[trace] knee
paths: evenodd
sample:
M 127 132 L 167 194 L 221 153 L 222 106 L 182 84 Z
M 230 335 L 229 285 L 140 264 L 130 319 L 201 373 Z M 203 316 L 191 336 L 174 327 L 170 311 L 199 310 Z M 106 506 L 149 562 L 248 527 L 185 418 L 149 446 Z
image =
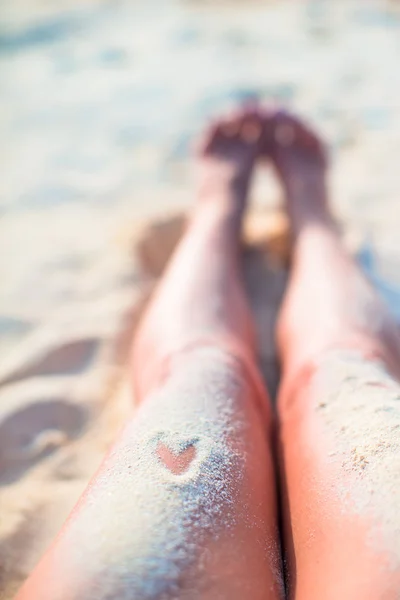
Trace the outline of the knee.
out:
M 323 406 L 331 398 L 339 394 L 345 394 L 353 390 L 367 389 L 373 387 L 379 388 L 392 387 L 396 383 L 387 368 L 387 362 L 381 358 L 380 353 L 368 347 L 343 346 L 328 348 L 316 356 L 305 361 L 290 372 L 285 374 L 278 400 L 281 411 L 285 412 L 299 406 L 303 409 L 307 406 Z

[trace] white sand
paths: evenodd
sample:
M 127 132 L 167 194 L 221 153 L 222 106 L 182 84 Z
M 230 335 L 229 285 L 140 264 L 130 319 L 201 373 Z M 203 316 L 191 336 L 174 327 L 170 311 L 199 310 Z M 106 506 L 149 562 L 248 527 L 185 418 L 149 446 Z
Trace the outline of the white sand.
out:
M 354 229 L 372 234 L 377 248 L 395 276 L 399 264 L 400 114 L 400 18 L 398 2 L 373 1 L 243 2 L 224 3 L 160 1 L 78 2 L 50 3 L 38 0 L 9 0 L 0 6 L 0 155 L 3 163 L 0 184 L 0 354 L 0 598 L 10 598 L 61 525 L 133 404 L 123 379 L 127 345 L 152 282 L 159 273 L 159 262 L 176 238 L 176 223 L 147 234 L 151 246 L 132 251 L 141 218 L 175 207 L 189 207 L 193 200 L 188 153 L 190 141 L 209 116 L 250 95 L 281 102 L 307 115 L 328 138 L 332 149 L 332 190 L 338 214 Z M 248 254 L 246 275 L 262 338 L 262 361 L 272 386 L 276 383 L 273 352 L 268 346 L 273 334 L 273 318 L 285 278 L 283 270 L 270 268 L 262 256 Z M 257 198 L 269 205 L 277 199 L 276 191 L 268 179 L 261 179 Z M 264 240 L 264 219 L 251 226 L 253 239 Z M 146 261 L 147 273 L 142 270 L 138 256 Z M 267 274 L 275 274 L 267 289 Z
M 400 385 L 389 374 L 380 362 L 367 362 L 356 352 L 334 352 L 320 363 L 320 371 L 315 382 L 317 388 L 325 391 L 319 395 L 317 410 L 322 416 L 328 438 L 333 443 L 329 458 L 336 466 L 340 465 L 349 478 L 337 482 L 338 490 L 348 511 L 349 505 L 355 513 L 371 519 L 373 525 L 367 542 L 373 550 L 384 551 L 389 557 L 389 568 L 399 569 L 400 560 L 400 410 Z

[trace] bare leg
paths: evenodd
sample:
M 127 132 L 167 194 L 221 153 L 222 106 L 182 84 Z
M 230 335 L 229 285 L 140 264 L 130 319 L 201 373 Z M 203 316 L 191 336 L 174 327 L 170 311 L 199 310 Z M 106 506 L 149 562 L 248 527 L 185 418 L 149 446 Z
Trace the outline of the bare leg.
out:
M 271 412 L 255 366 L 253 338 L 247 305 L 240 280 L 238 235 L 252 168 L 258 150 L 257 131 L 253 116 L 245 113 L 212 128 L 202 145 L 199 199 L 190 226 L 176 252 L 144 320 L 133 351 L 132 379 L 142 403 L 135 418 L 127 425 L 54 544 L 22 590 L 18 600 L 161 599 L 277 599 L 283 597 L 276 509 L 275 484 L 270 445 Z
M 280 318 L 278 335 L 283 368 L 283 378 L 279 401 L 281 468 L 283 480 L 286 541 L 289 565 L 289 597 L 301 600 L 321 598 L 325 600 L 388 600 L 399 598 L 400 578 L 400 387 L 397 381 L 400 364 L 400 343 L 396 327 L 381 301 L 342 246 L 335 224 L 328 210 L 325 183 L 325 162 L 323 148 L 315 136 L 293 117 L 278 113 L 273 128 L 276 140 L 272 150 L 276 166 L 285 187 L 294 240 L 293 271 Z

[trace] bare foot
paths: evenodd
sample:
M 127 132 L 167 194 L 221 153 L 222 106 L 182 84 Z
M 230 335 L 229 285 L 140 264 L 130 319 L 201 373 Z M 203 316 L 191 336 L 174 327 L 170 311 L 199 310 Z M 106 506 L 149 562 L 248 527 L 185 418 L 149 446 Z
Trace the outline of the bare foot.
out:
M 265 112 L 263 120 L 264 123 L 261 154 L 272 159 L 285 191 L 288 211 L 294 235 L 296 236 L 302 226 L 311 222 L 318 222 L 332 225 L 333 221 L 328 209 L 325 179 L 325 174 L 327 165 L 326 152 L 323 144 L 316 134 L 298 119 L 286 112 L 280 111 L 273 114 Z
M 211 125 L 206 132 L 198 147 L 199 185 L 199 195 L 201 200 L 210 198 L 213 202 L 220 200 L 230 205 L 230 210 L 238 212 L 238 216 L 241 217 L 244 209 L 253 169 L 255 162 L 259 156 L 263 125 L 261 113 L 255 109 L 244 108 L 229 116 L 221 119 Z

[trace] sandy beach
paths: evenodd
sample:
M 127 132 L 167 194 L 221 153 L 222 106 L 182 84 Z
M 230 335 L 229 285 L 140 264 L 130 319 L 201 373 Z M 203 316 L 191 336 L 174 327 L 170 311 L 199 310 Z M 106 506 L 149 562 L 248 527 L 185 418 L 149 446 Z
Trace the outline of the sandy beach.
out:
M 143 308 L 184 226 L 184 216 L 195 200 L 190 147 L 208 118 L 248 98 L 287 106 L 304 116 L 321 132 L 329 144 L 332 168 L 330 182 L 333 205 L 351 249 L 359 250 L 372 247 L 375 258 L 374 274 L 386 283 L 395 301 L 400 279 L 400 169 L 400 3 L 393 1 L 293 1 L 215 2 L 161 0 L 60 2 L 56 5 L 39 0 L 9 0 L 0 7 L 0 154 L 3 164 L 0 191 L 0 599 L 11 599 L 58 531 L 127 416 L 134 410 L 134 400 L 125 379 L 129 344 Z M 256 177 L 252 208 L 244 232 L 245 278 L 259 333 L 260 361 L 270 392 L 275 394 L 278 372 L 273 340 L 275 315 L 285 287 L 289 249 L 286 222 L 280 211 L 280 191 L 267 164 Z

